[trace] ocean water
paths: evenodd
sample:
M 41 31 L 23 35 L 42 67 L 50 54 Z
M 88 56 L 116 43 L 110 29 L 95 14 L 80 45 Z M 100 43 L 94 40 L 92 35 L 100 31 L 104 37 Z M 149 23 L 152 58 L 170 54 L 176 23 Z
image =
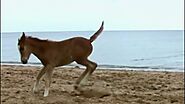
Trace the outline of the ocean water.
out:
M 126 68 L 124 67 L 133 68 L 139 68 L 157 69 L 164 69 L 176 71 L 184 71 L 184 35 L 183 31 L 179 30 L 148 30 L 146 31 L 105 31 L 93 42 L 93 46 L 94 50 L 90 56 L 89 59 L 96 62 L 99 66 L 119 68 Z M 20 64 L 20 57 L 17 46 L 17 39 L 21 36 L 21 32 L 13 32 L 11 33 L 1 33 L 1 63 L 7 63 Z M 73 37 L 80 36 L 88 38 L 95 32 L 91 31 L 65 31 L 63 32 L 24 32 L 28 35 L 33 37 L 37 37 L 41 39 L 58 40 L 62 40 Z M 34 56 L 32 54 L 29 60 L 29 63 L 34 64 L 40 63 L 40 61 Z

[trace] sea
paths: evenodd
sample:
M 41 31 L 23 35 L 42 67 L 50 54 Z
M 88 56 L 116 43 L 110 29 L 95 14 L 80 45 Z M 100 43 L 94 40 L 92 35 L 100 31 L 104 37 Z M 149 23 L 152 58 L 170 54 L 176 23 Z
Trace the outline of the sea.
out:
M 93 51 L 89 58 L 91 60 L 97 63 L 99 68 L 105 68 L 105 69 L 109 68 L 122 70 L 126 69 L 135 70 L 158 71 L 167 71 L 184 72 L 184 31 L 182 30 L 127 30 L 121 31 L 104 31 L 93 43 Z M 20 61 L 20 55 L 17 46 L 18 40 L 22 33 L 20 32 L 2 32 L 1 35 L 1 64 L 22 65 Z M 56 32 L 25 32 L 25 34 L 30 36 L 35 37 L 42 39 L 54 40 L 59 41 L 67 39 L 72 37 L 76 37 L 81 36 L 81 37 L 90 38 L 91 35 L 94 34 L 94 31 L 58 31 Z M 40 61 L 33 55 L 31 55 L 28 65 L 41 65 Z M 79 66 L 75 62 L 71 64 L 65 66 Z

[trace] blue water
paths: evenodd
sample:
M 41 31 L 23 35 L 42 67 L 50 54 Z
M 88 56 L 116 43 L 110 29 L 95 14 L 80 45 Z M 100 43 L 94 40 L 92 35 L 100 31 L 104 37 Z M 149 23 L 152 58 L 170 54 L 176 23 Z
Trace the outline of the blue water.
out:
M 128 67 L 147 68 L 160 69 L 183 70 L 184 68 L 184 35 L 183 31 L 177 30 L 161 30 L 159 31 L 155 30 L 151 31 L 104 31 L 93 43 L 94 48 L 93 52 L 89 58 L 97 63 L 101 66 L 118 67 Z M 2 33 L 1 35 L 2 47 L 1 51 L 2 51 L 1 63 L 20 63 L 20 58 L 19 53 L 17 47 L 17 41 L 20 36 L 21 32 L 16 32 L 12 33 Z M 63 40 L 72 37 L 76 36 L 80 36 L 88 38 L 95 32 L 92 31 L 71 31 L 67 32 L 26 32 L 26 34 L 34 37 L 38 37 L 42 39 L 59 40 Z M 36 57 L 32 55 L 29 60 L 30 63 L 41 63 Z

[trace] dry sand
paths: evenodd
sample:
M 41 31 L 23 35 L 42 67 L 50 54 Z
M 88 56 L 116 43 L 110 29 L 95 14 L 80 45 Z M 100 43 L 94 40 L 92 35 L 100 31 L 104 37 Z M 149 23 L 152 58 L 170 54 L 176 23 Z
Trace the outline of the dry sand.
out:
M 4 104 L 172 104 L 170 103 L 177 104 L 184 104 L 184 72 L 158 72 L 136 71 L 130 71 L 122 70 L 124 71 L 106 70 L 96 70 L 89 79 L 86 86 L 82 87 L 77 90 L 74 90 L 73 86 L 75 82 L 80 75 L 84 70 L 77 68 L 66 68 L 60 67 L 55 69 L 52 79 L 52 83 L 50 89 L 50 93 L 48 97 L 43 97 L 44 87 L 44 79 L 41 80 L 39 93 L 35 94 L 32 93 L 33 84 L 36 76 L 41 68 L 36 66 L 19 66 L 1 65 L 1 103 Z

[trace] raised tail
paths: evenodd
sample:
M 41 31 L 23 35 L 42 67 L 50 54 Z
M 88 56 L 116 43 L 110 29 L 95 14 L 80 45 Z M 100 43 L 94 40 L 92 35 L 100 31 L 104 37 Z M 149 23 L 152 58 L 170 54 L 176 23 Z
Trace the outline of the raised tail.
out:
M 104 21 L 102 21 L 101 27 L 99 29 L 96 33 L 93 33 L 95 34 L 90 37 L 90 42 L 92 43 L 100 34 L 103 30 L 104 26 Z

